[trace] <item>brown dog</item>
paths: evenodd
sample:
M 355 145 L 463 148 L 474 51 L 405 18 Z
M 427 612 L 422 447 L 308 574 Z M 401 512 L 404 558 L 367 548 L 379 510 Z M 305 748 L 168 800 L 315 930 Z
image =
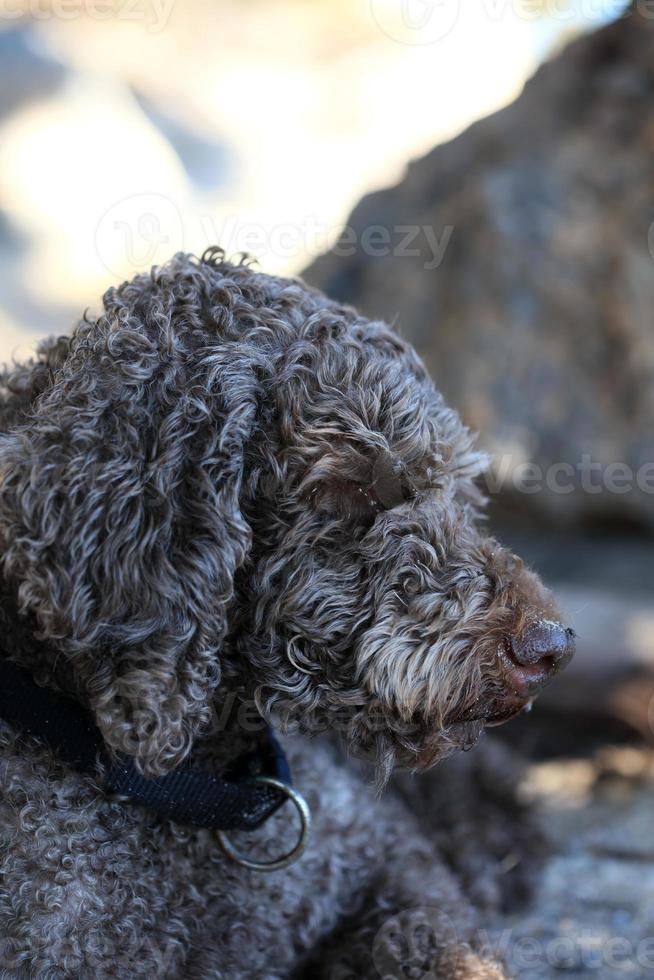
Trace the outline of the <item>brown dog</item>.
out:
M 303 285 L 229 264 L 214 250 L 198 261 L 185 255 L 106 294 L 101 318 L 82 321 L 71 338 L 45 347 L 38 360 L 6 378 L 0 444 L 0 540 L 3 574 L 4 656 L 26 668 L 43 684 L 64 689 L 89 708 L 104 744 L 149 778 L 176 771 L 191 759 L 219 772 L 251 738 L 239 720 L 216 726 L 227 697 L 256 703 L 264 717 L 309 733 L 336 728 L 351 750 L 374 760 L 382 783 L 396 764 L 422 770 L 519 711 L 572 655 L 572 640 L 541 581 L 479 527 L 482 497 L 473 483 L 485 463 L 456 414 L 444 405 L 413 350 L 383 323 L 370 322 Z M 265 877 L 226 862 L 209 829 L 187 828 L 104 794 L 95 775 L 75 773 L 50 751 L 6 727 L 0 828 L 8 851 L 0 909 L 3 977 L 283 977 L 311 962 L 310 975 L 377 976 L 381 959 L 374 938 L 392 913 L 416 906 L 431 908 L 439 976 L 496 976 L 467 947 L 473 916 L 424 832 L 394 796 L 380 804 L 330 750 L 298 739 L 290 750 L 297 784 L 315 810 L 313 840 L 300 863 Z M 285 811 L 279 812 L 258 833 L 264 853 L 284 846 Z

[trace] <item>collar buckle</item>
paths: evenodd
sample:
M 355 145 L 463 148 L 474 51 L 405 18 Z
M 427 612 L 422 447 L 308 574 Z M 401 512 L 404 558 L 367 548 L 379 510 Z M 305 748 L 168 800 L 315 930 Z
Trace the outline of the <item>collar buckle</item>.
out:
M 284 869 L 296 861 L 305 850 L 309 835 L 311 824 L 311 817 L 310 810 L 306 801 L 302 795 L 290 785 L 282 780 L 267 776 L 255 776 L 252 781 L 277 790 L 284 796 L 285 800 L 290 800 L 294 805 L 300 819 L 300 833 L 297 843 L 288 853 L 270 861 L 260 861 L 252 859 L 243 854 L 233 843 L 225 831 L 217 830 L 217 838 L 226 856 L 242 867 L 261 872 L 266 872 Z

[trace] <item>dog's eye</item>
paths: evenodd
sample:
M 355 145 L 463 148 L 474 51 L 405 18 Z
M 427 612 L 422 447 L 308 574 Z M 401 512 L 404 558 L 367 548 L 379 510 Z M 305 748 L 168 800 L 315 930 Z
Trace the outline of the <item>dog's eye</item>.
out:
M 410 480 L 402 462 L 387 452 L 383 452 L 378 457 L 373 466 L 372 475 L 372 491 L 381 509 L 387 510 L 413 499 L 416 495 L 416 489 Z
M 325 513 L 338 514 L 349 520 L 353 519 L 365 523 L 372 522 L 377 514 L 393 508 L 414 498 L 417 492 L 402 463 L 388 452 L 379 454 L 373 465 L 369 479 L 364 483 L 342 477 L 331 477 L 311 490 L 314 506 Z

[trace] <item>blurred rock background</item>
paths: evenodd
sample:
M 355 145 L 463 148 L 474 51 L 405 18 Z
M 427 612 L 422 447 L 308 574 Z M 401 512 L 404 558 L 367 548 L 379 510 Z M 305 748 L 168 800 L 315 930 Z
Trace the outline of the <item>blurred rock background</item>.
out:
M 601 469 L 566 479 L 566 469 L 552 472 L 541 493 L 506 479 L 505 498 L 512 514 L 522 509 L 553 525 L 571 527 L 616 521 L 654 530 L 654 18 L 639 16 L 636 2 L 625 19 L 575 43 L 540 69 L 511 107 L 480 122 L 459 137 L 414 162 L 398 185 L 365 197 L 346 222 L 360 238 L 369 227 L 415 226 L 414 255 L 400 261 L 392 254 L 328 255 L 309 268 L 306 277 L 342 299 L 358 303 L 368 314 L 397 319 L 422 350 L 441 389 L 462 411 L 473 428 L 483 432 L 487 447 L 513 470 L 528 459 L 544 473 L 562 462 L 580 463 L 586 454 Z M 424 228 L 451 235 L 436 269 Z M 642 475 L 629 492 L 617 462 Z
M 417 345 L 440 387 L 496 458 L 489 479 L 492 525 L 552 583 L 579 635 L 579 656 L 531 712 L 500 732 L 531 759 L 526 789 L 543 809 L 554 848 L 535 913 L 499 922 L 491 940 L 501 944 L 509 931 L 508 957 L 518 976 L 549 977 L 561 971 L 602 978 L 654 976 L 654 761 L 654 141 L 654 4 L 645 0 L 271 0 L 0 0 L 0 360 L 26 356 L 41 336 L 67 330 L 85 307 L 95 307 L 104 288 L 182 249 L 198 252 L 211 243 L 255 254 L 264 270 L 298 274 L 373 316 L 384 316 Z M 540 942 L 536 959 L 524 966 L 524 938 Z

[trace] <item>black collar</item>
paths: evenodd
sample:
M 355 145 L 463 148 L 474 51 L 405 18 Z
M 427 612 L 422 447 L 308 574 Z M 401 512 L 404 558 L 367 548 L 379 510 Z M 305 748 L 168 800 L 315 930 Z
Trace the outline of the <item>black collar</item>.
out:
M 93 775 L 100 779 L 105 790 L 128 798 L 132 802 L 148 808 L 160 816 L 180 824 L 223 831 L 255 829 L 273 814 L 287 798 L 278 788 L 255 779 L 261 776 L 271 777 L 291 787 L 290 771 L 283 751 L 268 727 L 256 751 L 238 757 L 230 766 L 229 779 L 187 764 L 159 778 L 145 778 L 136 770 L 133 760 L 127 755 L 110 756 L 91 715 L 81 704 L 62 694 L 36 684 L 31 675 L 2 658 L 0 662 L 0 717 L 13 727 L 45 743 L 62 762 L 79 772 Z

